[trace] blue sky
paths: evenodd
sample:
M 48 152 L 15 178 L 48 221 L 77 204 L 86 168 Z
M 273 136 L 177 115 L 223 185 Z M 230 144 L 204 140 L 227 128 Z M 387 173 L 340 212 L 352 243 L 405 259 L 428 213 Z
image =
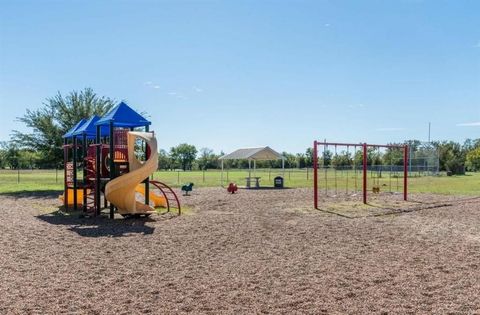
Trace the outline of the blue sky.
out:
M 428 122 L 432 121 L 432 140 L 461 140 L 480 137 L 480 1 L 130 1 L 0 1 L 0 107 L 4 113 L 0 116 L 0 140 L 8 140 L 12 129 L 28 130 L 15 120 L 27 110 L 41 107 L 44 99 L 55 94 L 91 87 L 99 94 L 126 101 L 135 109 L 149 113 L 161 147 L 166 149 L 183 142 L 228 152 L 237 148 L 268 145 L 280 151 L 304 152 L 314 139 L 337 141 L 383 143 L 408 139 L 427 140 Z

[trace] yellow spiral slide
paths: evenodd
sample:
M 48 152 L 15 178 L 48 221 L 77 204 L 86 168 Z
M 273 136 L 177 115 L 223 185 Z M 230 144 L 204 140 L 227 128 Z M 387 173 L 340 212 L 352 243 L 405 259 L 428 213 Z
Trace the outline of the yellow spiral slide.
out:
M 158 162 L 157 142 L 153 133 L 145 132 L 134 132 L 132 131 L 128 133 L 128 152 L 129 172 L 114 179 L 108 182 L 105 189 L 105 198 L 117 208 L 118 213 L 123 215 L 128 214 L 142 214 L 153 213 L 155 209 L 136 200 L 136 187 L 158 169 Z M 150 157 L 144 162 L 140 162 L 135 156 L 135 140 L 138 138 L 143 139 L 150 148 Z

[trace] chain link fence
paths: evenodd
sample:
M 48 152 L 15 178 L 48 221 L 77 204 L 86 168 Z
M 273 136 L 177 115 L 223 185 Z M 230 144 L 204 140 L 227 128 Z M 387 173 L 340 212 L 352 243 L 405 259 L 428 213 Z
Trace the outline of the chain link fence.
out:
M 45 186 L 63 188 L 64 178 L 64 169 L 51 169 L 45 170 L 33 169 L 18 169 L 16 170 L 0 169 L 0 185 L 11 185 L 16 184 Z M 186 183 L 192 182 L 198 187 L 213 187 L 222 185 L 222 171 L 217 169 L 206 170 L 184 171 L 182 170 L 158 171 L 152 174 L 151 178 L 165 183 L 172 186 L 180 186 Z M 281 175 L 285 180 L 285 184 L 294 187 L 307 187 L 311 185 L 312 178 L 313 174 L 312 169 L 305 168 L 303 169 L 271 169 L 257 169 L 255 172 L 251 171 L 250 175 L 260 177 L 260 182 L 261 186 L 273 186 L 274 178 Z M 227 185 L 230 182 L 234 182 L 241 186 L 245 185 L 246 179 L 249 175 L 249 169 L 231 169 L 223 171 L 223 185 Z M 80 170 L 76 176 L 80 181 L 82 178 L 82 173 Z

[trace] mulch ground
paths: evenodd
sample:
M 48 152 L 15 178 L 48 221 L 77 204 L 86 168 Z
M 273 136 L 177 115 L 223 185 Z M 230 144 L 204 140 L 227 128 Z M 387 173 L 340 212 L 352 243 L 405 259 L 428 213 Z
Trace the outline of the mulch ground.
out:
M 317 314 L 402 313 L 480 314 L 480 201 L 421 195 L 416 198 L 446 204 L 442 206 L 387 215 L 350 218 L 312 209 L 312 191 L 307 189 L 241 191 L 233 196 L 218 188 L 195 189 L 191 197 L 181 197 L 188 211 L 180 217 L 172 215 L 153 216 L 149 219 L 89 219 L 50 213 L 58 208 L 59 202 L 52 196 L 0 196 L 0 314 L 86 314 L 253 313 L 313 313 Z

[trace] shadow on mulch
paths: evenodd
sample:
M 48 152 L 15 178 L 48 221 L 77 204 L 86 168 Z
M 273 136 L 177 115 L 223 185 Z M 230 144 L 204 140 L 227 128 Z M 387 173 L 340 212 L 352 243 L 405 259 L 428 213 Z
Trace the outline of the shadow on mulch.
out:
M 248 188 L 244 186 L 239 186 L 238 189 L 247 190 L 255 191 L 270 190 L 277 190 L 279 191 L 284 190 L 288 190 L 293 189 L 295 188 L 287 187 L 280 188 L 272 187 L 267 187 L 269 186 L 261 187 L 263 186 L 257 187 L 252 187 Z
M 46 198 L 55 198 L 64 192 L 61 190 L 38 190 L 30 191 L 26 190 L 22 190 L 20 191 L 8 192 L 0 193 L 0 196 L 4 196 L 18 198 L 37 198 L 41 199 Z
M 51 213 L 37 216 L 38 219 L 53 225 L 62 225 L 69 226 L 68 229 L 84 237 L 118 237 L 127 236 L 133 234 L 141 234 L 146 235 L 154 233 L 155 228 L 145 225 L 145 223 L 156 221 L 149 218 L 138 218 L 132 219 L 112 220 L 102 216 L 93 218 L 83 218 L 76 213 L 70 213 L 66 214 L 60 211 L 56 211 Z

